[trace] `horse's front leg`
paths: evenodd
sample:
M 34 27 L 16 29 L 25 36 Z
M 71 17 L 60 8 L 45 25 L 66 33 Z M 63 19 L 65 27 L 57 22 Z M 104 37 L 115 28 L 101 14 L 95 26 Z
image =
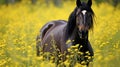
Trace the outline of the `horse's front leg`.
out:
M 90 56 L 94 56 L 93 48 L 92 47 L 89 41 L 89 39 L 87 43 L 88 47 L 88 50 L 90 54 Z
M 92 58 L 88 60 L 90 61 L 87 63 L 87 67 L 93 67 L 93 63 L 91 62 L 93 62 L 93 58 L 94 54 L 93 49 L 91 45 L 89 39 L 87 43 L 88 45 L 88 50 L 90 54 L 89 56 Z

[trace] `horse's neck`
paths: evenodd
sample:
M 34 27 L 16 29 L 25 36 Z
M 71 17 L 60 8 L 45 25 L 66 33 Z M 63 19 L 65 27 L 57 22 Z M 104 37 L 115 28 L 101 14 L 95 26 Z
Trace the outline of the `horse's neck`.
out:
M 78 34 L 77 29 L 74 29 L 74 30 L 71 36 L 69 36 L 69 38 L 65 41 L 67 44 L 67 46 L 68 48 L 73 45 L 79 44 L 80 45 L 84 45 L 84 46 L 88 44 L 88 38 L 88 34 L 86 35 L 87 37 L 86 39 L 81 39 Z M 66 42 L 71 41 L 68 43 Z
M 70 40 L 74 40 L 73 45 L 79 44 L 83 44 L 84 45 L 88 43 L 88 32 L 85 36 L 85 39 L 80 38 L 77 31 L 74 31 L 74 32 L 70 38 L 72 39 Z
M 77 35 L 77 28 L 74 28 L 74 29 L 70 37 L 71 39 L 75 39 Z

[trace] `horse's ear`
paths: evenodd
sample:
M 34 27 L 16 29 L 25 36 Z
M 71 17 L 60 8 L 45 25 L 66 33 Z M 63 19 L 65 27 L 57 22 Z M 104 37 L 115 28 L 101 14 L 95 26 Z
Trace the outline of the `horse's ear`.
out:
M 92 5 L 92 0 L 88 0 L 88 1 L 87 5 L 91 7 Z
M 77 7 L 83 6 L 82 5 L 80 0 L 76 0 L 76 3 Z

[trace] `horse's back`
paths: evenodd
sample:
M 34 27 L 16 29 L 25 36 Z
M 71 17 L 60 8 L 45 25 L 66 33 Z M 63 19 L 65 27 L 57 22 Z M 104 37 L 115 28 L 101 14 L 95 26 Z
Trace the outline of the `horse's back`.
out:
M 62 33 L 64 28 L 67 24 L 67 21 L 61 20 L 55 20 L 57 21 L 53 21 L 49 22 L 42 27 L 40 31 L 40 35 L 37 36 L 37 40 L 39 40 L 40 38 L 41 42 L 37 42 L 37 47 L 39 47 L 39 46 L 43 48 L 43 50 L 42 48 L 43 52 L 47 52 L 47 51 L 51 52 L 53 51 L 49 48 L 53 45 L 50 44 L 53 37 L 55 38 L 53 39 L 57 41 L 57 39 L 59 42 L 60 37 L 63 36 L 62 34 L 61 36 L 61 31 Z M 59 46 L 58 42 L 56 42 L 57 44 L 56 44 L 59 48 L 58 44 Z M 48 44 L 48 46 L 45 46 L 45 44 Z M 58 36 L 59 34 L 60 36 L 59 38 Z M 53 36 L 54 37 L 51 36 L 52 34 Z M 58 34 L 58 32 L 59 32 L 59 33 Z
M 40 35 L 42 40 L 46 34 L 50 32 L 50 31 L 56 27 L 60 26 L 61 25 L 66 24 L 66 21 L 62 20 L 55 20 L 57 21 L 53 21 L 49 22 L 42 27 L 40 31 Z

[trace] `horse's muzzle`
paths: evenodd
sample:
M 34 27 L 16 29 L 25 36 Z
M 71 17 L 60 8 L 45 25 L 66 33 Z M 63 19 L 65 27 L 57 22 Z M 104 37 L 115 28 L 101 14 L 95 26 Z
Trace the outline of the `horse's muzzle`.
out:
M 78 34 L 80 38 L 81 39 L 86 39 L 88 36 L 88 31 L 84 31 L 80 30 L 79 32 L 78 30 Z

